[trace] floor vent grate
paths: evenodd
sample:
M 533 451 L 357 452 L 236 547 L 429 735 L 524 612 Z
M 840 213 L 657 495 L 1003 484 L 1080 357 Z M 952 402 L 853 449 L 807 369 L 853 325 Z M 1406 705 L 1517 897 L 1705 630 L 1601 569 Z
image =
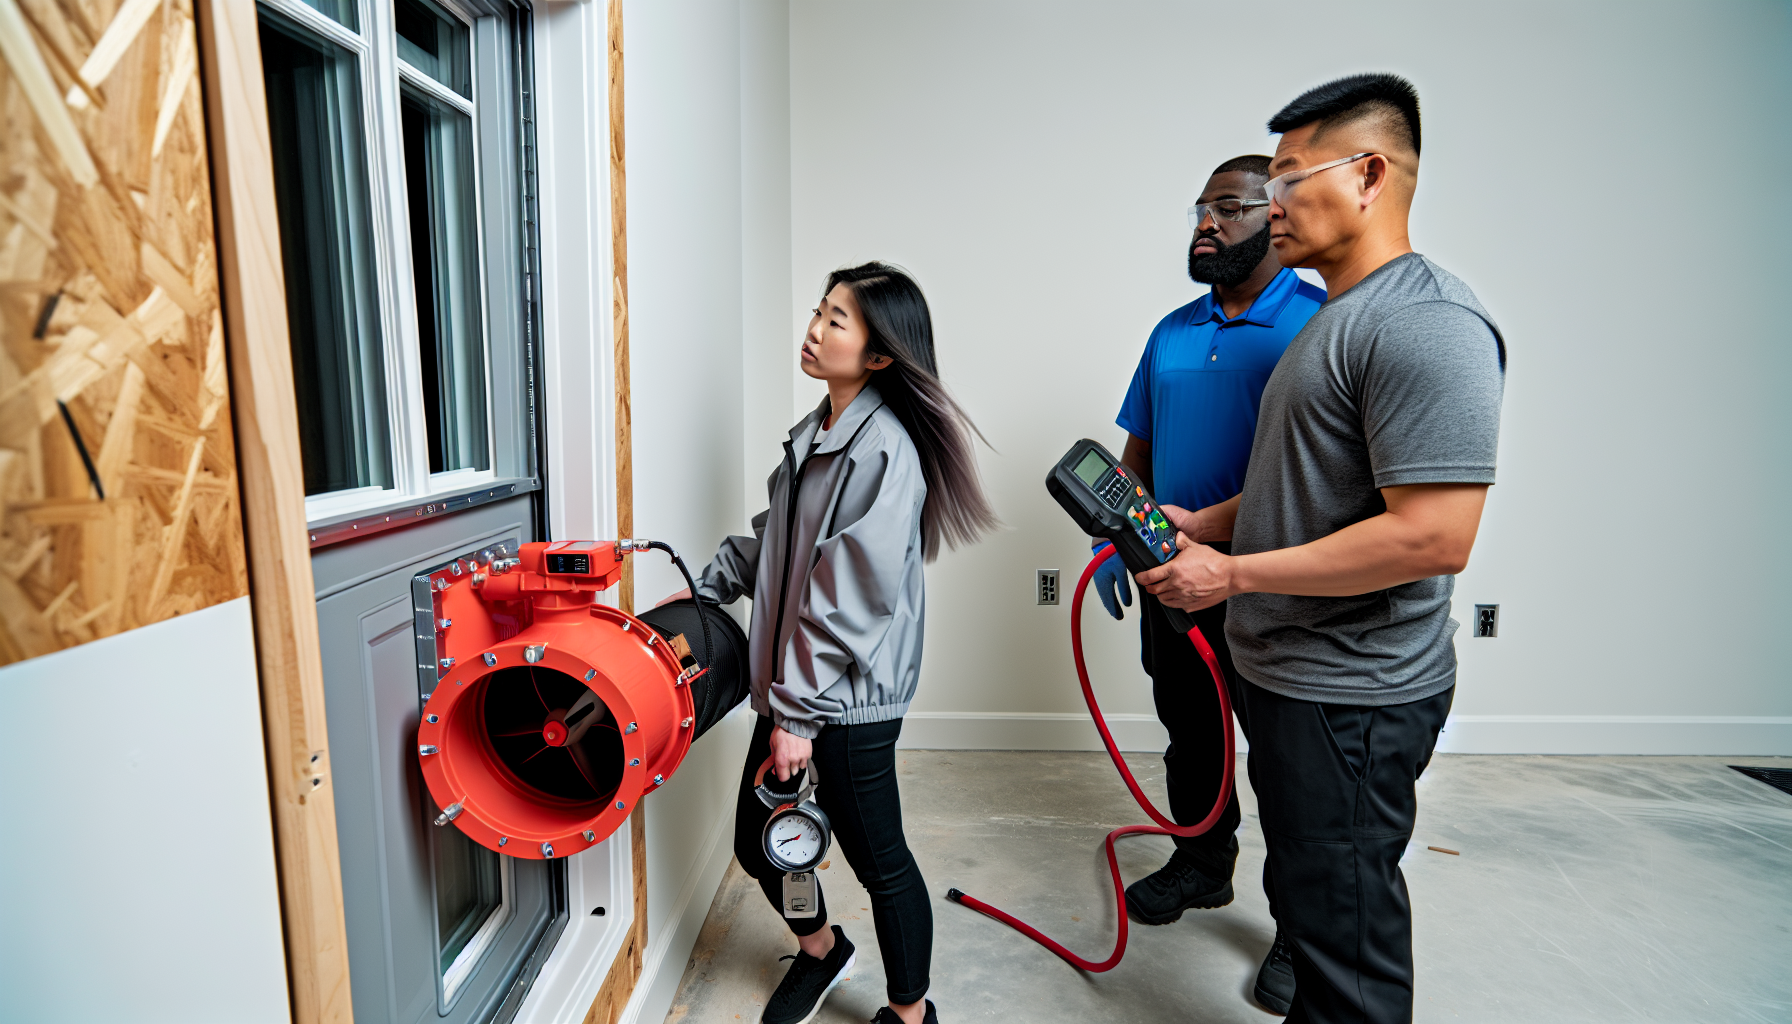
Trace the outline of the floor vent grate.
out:
M 1792 769 L 1730 765 L 1732 769 L 1791 795 L 1792 795 Z

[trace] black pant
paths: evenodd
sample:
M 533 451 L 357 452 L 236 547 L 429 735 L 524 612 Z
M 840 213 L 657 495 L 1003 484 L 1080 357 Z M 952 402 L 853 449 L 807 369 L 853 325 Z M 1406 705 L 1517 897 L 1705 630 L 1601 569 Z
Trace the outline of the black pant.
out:
M 1453 688 L 1423 700 L 1383 707 L 1315 703 L 1284 697 L 1252 684 L 1245 687 L 1252 731 L 1248 763 L 1267 846 L 1266 882 L 1273 884 L 1279 926 L 1290 942 L 1297 989 L 1288 1022 L 1409 1022 L 1412 1018 L 1413 974 L 1410 903 L 1398 862 L 1410 839 L 1416 815 L 1415 782 L 1427 765 L 1453 699 Z
M 1163 755 L 1171 817 L 1179 824 L 1194 824 L 1209 813 L 1224 777 L 1223 737 L 1219 730 L 1219 702 L 1209 669 L 1186 635 L 1170 626 L 1161 604 L 1154 597 L 1140 593 L 1141 663 L 1153 680 L 1153 693 L 1158 717 L 1168 731 L 1170 743 Z M 1202 836 L 1173 838 L 1178 851 L 1205 874 L 1218 880 L 1231 879 L 1238 850 L 1237 831 L 1241 818 L 1235 789 L 1220 819 Z M 1214 651 L 1226 680 L 1234 711 L 1248 741 L 1250 732 L 1243 694 L 1225 635 L 1225 603 L 1191 614 Z
M 902 722 L 898 719 L 879 723 L 824 727 L 813 742 L 812 760 L 821 778 L 815 800 L 829 817 L 837 847 L 869 893 L 891 1003 L 916 1003 L 928 990 L 933 928 L 931 904 L 923 878 L 904 838 L 894 753 Z M 771 719 L 761 715 L 757 721 L 743 770 L 737 801 L 734 853 L 745 871 L 758 880 L 770 904 L 782 911 L 782 872 L 764 856 L 762 832 L 771 812 L 754 793 L 753 777 L 770 752 Z M 806 937 L 827 925 L 826 896 L 818 884 L 818 914 L 815 918 L 786 920 L 793 933 Z M 765 783 L 777 793 L 799 790 L 801 774 L 782 784 L 769 769 Z

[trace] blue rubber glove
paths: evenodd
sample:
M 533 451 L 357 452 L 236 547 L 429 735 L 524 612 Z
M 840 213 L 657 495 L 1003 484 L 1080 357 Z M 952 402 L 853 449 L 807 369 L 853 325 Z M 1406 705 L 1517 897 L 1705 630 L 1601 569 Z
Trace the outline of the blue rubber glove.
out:
M 1121 558 L 1116 555 L 1107 559 L 1096 571 L 1091 581 L 1105 609 L 1115 620 L 1124 620 L 1124 615 L 1120 607 L 1122 603 L 1129 607 L 1133 602 L 1127 571 Z M 1100 540 L 1093 545 L 1095 552 L 1110 547 L 1110 541 Z

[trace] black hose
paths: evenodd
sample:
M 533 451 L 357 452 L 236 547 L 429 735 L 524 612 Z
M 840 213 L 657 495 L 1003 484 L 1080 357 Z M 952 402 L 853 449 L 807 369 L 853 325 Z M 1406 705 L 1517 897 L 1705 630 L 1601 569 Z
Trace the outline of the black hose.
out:
M 662 541 L 649 541 L 647 547 L 665 551 L 686 581 L 696 610 L 703 635 L 704 647 L 703 668 L 709 668 L 714 662 L 714 649 L 707 616 L 693 578 L 685 563 L 672 547 Z M 706 706 L 701 710 L 706 717 L 713 709 L 707 706 L 710 702 L 708 698 L 714 693 L 713 687 L 706 691 Z

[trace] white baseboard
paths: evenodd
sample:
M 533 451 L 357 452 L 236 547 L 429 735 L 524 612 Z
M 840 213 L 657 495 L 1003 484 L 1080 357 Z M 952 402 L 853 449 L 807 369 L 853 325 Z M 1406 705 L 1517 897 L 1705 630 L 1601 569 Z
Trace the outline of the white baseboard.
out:
M 685 881 L 663 927 L 649 930 L 649 942 L 643 957 L 643 971 L 620 1019 L 620 1024 L 657 1024 L 665 1019 L 675 998 L 685 967 L 733 854 L 733 813 L 719 815 L 706 839 L 703 851 Z
M 1760 716 L 1675 716 L 1453 715 L 1440 738 L 1438 750 L 1445 753 L 1772 756 L 1792 756 L 1792 717 Z M 909 712 L 898 746 L 908 749 L 1068 750 L 1089 751 L 1104 749 L 1087 713 Z M 1161 752 L 1167 743 L 1167 733 L 1152 714 L 1108 714 L 1108 725 L 1122 751 Z M 1240 734 L 1236 742 L 1241 752 L 1249 748 Z
M 1438 750 L 1445 753 L 1514 754 L 1780 756 L 1792 755 L 1792 716 L 1681 716 L 1475 715 L 1452 715 L 1439 739 Z

